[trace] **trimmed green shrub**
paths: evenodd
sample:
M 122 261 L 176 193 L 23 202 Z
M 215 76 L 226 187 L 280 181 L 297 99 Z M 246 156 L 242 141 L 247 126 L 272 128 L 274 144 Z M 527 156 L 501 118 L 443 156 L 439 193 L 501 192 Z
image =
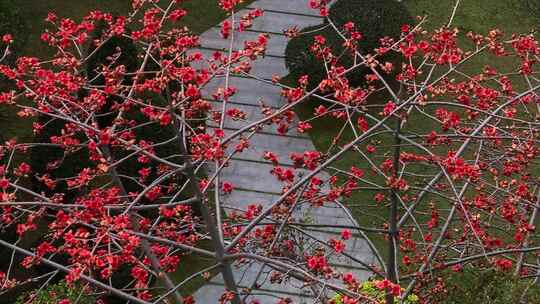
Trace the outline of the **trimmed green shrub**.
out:
M 82 149 L 72 153 L 66 154 L 62 148 L 41 147 L 32 148 L 30 159 L 30 164 L 34 171 L 42 174 L 49 173 L 55 178 L 65 178 L 72 177 L 79 173 L 82 169 L 92 166 L 91 162 L 88 157 L 88 153 L 86 149 Z M 97 76 L 96 72 L 101 65 L 109 64 L 109 58 L 121 50 L 121 54 L 117 59 L 113 66 L 124 65 L 128 72 L 134 72 L 138 67 L 137 50 L 131 39 L 123 37 L 112 37 L 103 45 L 89 58 L 86 68 L 88 76 L 91 79 Z M 60 135 L 65 122 L 57 119 L 50 121 L 48 117 L 40 117 L 39 121 L 46 126 L 41 133 L 35 136 L 34 142 L 49 142 L 51 136 L 56 136 Z M 79 190 L 68 191 L 66 183 L 59 183 L 54 192 L 65 193 L 68 200 Z M 98 118 L 98 122 L 101 126 L 110 125 L 115 115 L 103 115 Z M 38 192 L 44 191 L 45 193 L 52 194 L 41 182 L 34 180 L 34 189 Z M 93 34 L 94 39 L 100 37 L 105 29 L 105 24 L 98 24 Z M 62 160 L 61 165 L 55 169 L 47 170 L 47 163 Z M 114 102 L 113 97 L 110 97 L 104 109 L 105 113 Z M 104 79 L 101 76 L 94 80 L 94 84 L 104 83 Z M 95 49 L 91 48 L 89 54 Z M 129 78 L 124 81 L 130 81 Z
M 379 303 L 385 303 L 386 291 L 377 288 L 374 281 L 365 281 L 359 288 L 358 292 L 372 299 L 374 299 Z M 409 294 L 404 300 L 403 298 L 402 304 L 415 304 L 419 303 L 419 299 L 417 295 L 413 294 Z M 335 304 L 344 304 L 341 295 L 337 294 L 333 299 Z M 394 303 L 396 304 L 400 303 L 399 297 L 394 297 Z
M 329 17 L 340 30 L 344 24 L 350 21 L 354 22 L 357 30 L 361 32 L 363 37 L 358 43 L 359 50 L 363 53 L 370 52 L 379 45 L 379 39 L 385 36 L 399 38 L 402 24 L 412 24 L 413 20 L 402 3 L 388 0 L 339 0 L 330 8 Z M 326 38 L 326 43 L 336 56 L 340 56 L 339 61 L 340 65 L 351 66 L 353 58 L 348 52 L 344 52 L 343 40 L 330 25 L 324 24 L 304 29 L 301 34 L 290 41 L 286 49 L 286 65 L 294 79 L 304 75 L 309 75 L 310 81 L 310 88 L 312 88 L 322 80 L 325 75 L 325 68 L 321 60 L 317 59 L 309 49 L 313 43 L 315 36 L 320 35 Z M 366 71 L 359 69 L 349 75 L 349 80 L 356 85 L 361 84 Z M 384 60 L 392 61 L 388 54 Z
M 88 154 L 87 149 L 81 149 L 66 154 L 64 149 L 59 147 L 37 146 L 30 149 L 30 165 L 33 171 L 40 174 L 48 173 L 53 179 L 62 178 L 69 178 L 77 175 L 83 169 L 91 165 Z M 58 119 L 48 121 L 48 118 L 42 116 L 38 118 L 38 122 L 46 125 L 42 132 L 34 136 L 34 142 L 41 143 L 49 142 L 51 137 L 60 135 L 65 122 Z M 78 193 L 78 190 L 69 190 L 65 182 L 58 183 L 55 189 L 51 190 L 35 177 L 33 177 L 33 190 L 39 193 L 43 192 L 49 195 L 56 193 L 63 193 L 68 202 Z M 60 161 L 59 166 L 53 168 L 48 166 L 56 161 Z
M 96 297 L 88 294 L 88 291 L 85 291 L 82 285 L 76 283 L 74 286 L 70 286 L 64 281 L 49 285 L 40 290 L 30 291 L 20 296 L 14 304 L 24 304 L 28 303 L 37 304 L 56 304 L 63 300 L 68 300 L 72 303 L 87 304 L 92 304 L 96 302 Z

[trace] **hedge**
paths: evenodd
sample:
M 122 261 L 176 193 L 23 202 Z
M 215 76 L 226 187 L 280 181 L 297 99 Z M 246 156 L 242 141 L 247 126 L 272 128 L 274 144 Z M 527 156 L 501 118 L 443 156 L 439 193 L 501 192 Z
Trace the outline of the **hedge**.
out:
M 55 178 L 63 178 L 72 177 L 79 173 L 82 169 L 92 166 L 86 149 L 81 149 L 73 153 L 64 154 L 64 149 L 60 148 L 42 147 L 36 147 L 31 150 L 30 160 L 30 164 L 34 171 L 41 174 L 49 173 Z M 87 74 L 90 79 L 94 78 L 97 74 L 96 72 L 102 64 L 108 64 L 108 58 L 121 49 L 121 54 L 113 66 L 124 65 L 129 72 L 135 71 L 138 66 L 137 50 L 131 39 L 122 37 L 112 37 L 89 59 L 86 65 Z M 50 121 L 48 117 L 40 116 L 38 121 L 46 126 L 42 132 L 34 137 L 34 142 L 49 142 L 51 136 L 56 136 L 60 135 L 65 122 L 57 119 Z M 54 192 L 65 193 L 68 201 L 75 196 L 79 190 L 68 191 L 66 183 L 59 183 Z M 100 126 L 110 125 L 114 118 L 111 114 L 98 117 L 97 121 Z M 40 182 L 34 179 L 34 190 L 38 192 L 43 191 L 49 195 L 53 194 Z M 98 24 L 93 34 L 94 39 L 100 37 L 105 29 L 104 24 Z M 61 166 L 55 169 L 47 170 L 47 163 L 63 159 Z M 98 114 L 104 114 L 114 102 L 114 98 L 109 98 L 103 112 Z M 103 77 L 98 77 L 92 82 L 95 84 L 105 83 Z M 90 49 L 88 53 L 92 53 L 93 49 Z M 83 136 L 79 140 L 84 141 Z M 128 78 L 124 81 L 131 81 Z
M 73 286 L 69 286 L 65 281 L 61 281 L 55 284 L 48 284 L 45 288 L 27 292 L 19 297 L 15 303 L 16 304 L 24 304 L 28 303 L 39 304 L 56 304 L 63 300 L 67 300 L 71 303 L 86 304 L 91 304 L 96 303 L 96 297 L 88 294 L 88 291 L 85 291 L 82 284 L 73 284 Z
M 350 21 L 354 22 L 357 30 L 361 32 L 363 37 L 358 44 L 359 50 L 364 53 L 373 51 L 379 44 L 379 39 L 384 36 L 399 37 L 402 24 L 413 24 L 413 19 L 401 2 L 388 0 L 339 0 L 330 8 L 329 17 L 339 29 L 346 23 Z M 296 79 L 303 75 L 309 75 L 311 88 L 322 80 L 326 73 L 322 61 L 316 58 L 309 49 L 313 43 L 315 36 L 320 35 L 326 38 L 326 43 L 333 51 L 335 55 L 342 54 L 344 49 L 342 45 L 343 41 L 331 26 L 324 24 L 304 29 L 301 34 L 290 41 L 286 49 L 286 65 L 290 72 L 292 77 Z M 349 75 L 349 80 L 356 85 L 361 83 L 367 70 L 359 70 Z M 353 57 L 345 53 L 339 58 L 339 63 L 345 66 L 351 66 Z M 393 61 L 389 57 L 384 60 Z

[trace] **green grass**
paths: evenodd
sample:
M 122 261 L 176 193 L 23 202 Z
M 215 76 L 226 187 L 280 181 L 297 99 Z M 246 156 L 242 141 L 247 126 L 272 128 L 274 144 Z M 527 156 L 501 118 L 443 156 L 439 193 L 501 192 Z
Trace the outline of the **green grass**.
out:
M 493 270 L 476 270 L 470 267 L 465 267 L 462 272 L 445 271 L 447 279 L 446 284 L 446 288 L 447 292 L 434 295 L 434 302 L 443 301 L 448 304 L 473 304 L 477 303 L 490 304 L 529 303 L 540 303 L 540 289 L 529 280 L 521 280 L 514 278 L 511 274 Z
M 510 38 L 513 33 L 528 33 L 537 28 L 537 16 L 533 16 L 526 8 L 523 0 L 506 0 L 502 1 L 484 0 L 461 1 L 452 23 L 464 34 L 470 31 L 483 34 L 494 28 L 499 28 L 506 34 L 504 38 Z M 350 207 L 361 226 L 381 227 L 388 219 L 388 207 L 384 205 L 377 205 L 373 199 L 374 191 L 363 190 L 354 192 L 351 198 L 345 201 Z M 429 30 L 433 30 L 447 24 L 455 4 L 453 0 L 434 1 L 426 0 L 405 0 L 404 3 L 412 16 L 427 16 L 427 21 L 423 27 Z M 330 149 L 333 139 L 340 131 L 343 126 L 343 121 L 331 118 L 323 118 L 312 121 L 313 128 L 309 132 L 310 136 L 318 150 L 331 156 L 338 150 Z M 482 54 L 461 67 L 465 73 L 479 73 L 485 65 L 490 65 L 501 71 L 507 72 L 517 67 L 514 59 L 498 57 L 495 61 L 493 56 L 488 54 Z M 369 167 L 359 154 L 354 152 L 346 152 L 343 157 L 332 165 L 338 169 L 347 170 L 353 165 L 365 169 L 367 178 L 383 185 L 381 178 L 369 175 Z M 419 131 L 423 133 L 433 127 L 433 122 L 427 120 L 425 116 L 412 113 L 407 124 L 405 131 Z M 312 100 L 299 105 L 295 110 L 300 120 L 305 120 L 313 117 L 313 110 L 319 103 Z M 368 234 L 384 256 L 386 256 L 387 241 L 380 235 Z M 379 136 L 372 139 L 381 142 L 378 146 L 385 146 L 380 151 L 391 152 L 391 136 Z M 345 144 L 354 138 L 351 130 L 348 126 L 342 134 L 338 144 Z M 424 201 L 436 201 L 439 207 L 447 207 L 448 203 L 438 198 L 428 195 Z M 385 104 L 384 100 L 389 100 L 388 96 L 376 96 L 376 104 Z M 295 82 L 291 75 L 283 80 L 284 84 L 295 86 Z M 411 171 L 418 173 L 426 170 L 426 166 L 410 167 Z M 470 45 L 466 38 L 461 38 L 460 42 L 466 45 Z M 376 116 L 380 109 L 374 109 L 369 112 Z M 515 87 L 519 88 L 521 83 L 516 83 Z M 359 30 L 362 31 L 362 25 L 358 24 Z M 380 162 L 382 158 L 377 158 L 376 163 Z M 449 149 L 447 146 L 439 149 Z M 418 210 L 425 210 L 425 206 Z M 363 143 L 360 148 L 366 147 Z M 443 212 L 440 218 L 444 218 Z
M 536 28 L 536 17 L 531 15 L 524 4 L 525 0 L 500 0 L 496 1 L 488 0 L 476 0 L 474 1 L 461 1 L 454 17 L 452 25 L 456 26 L 465 31 L 482 32 L 486 32 L 494 28 L 498 28 L 508 33 L 521 33 L 528 32 Z M 449 19 L 455 4 L 454 0 L 431 1 L 427 0 L 410 0 L 403 2 L 407 7 L 412 15 L 419 16 L 428 16 L 426 28 L 433 29 L 447 23 Z
M 475 0 L 473 1 L 462 1 L 458 7 L 451 26 L 456 27 L 464 34 L 470 31 L 476 33 L 486 35 L 491 29 L 498 29 L 502 30 L 506 39 L 510 39 L 513 34 L 526 34 L 538 30 L 538 17 L 528 9 L 526 4 L 527 0 Z M 431 1 L 429 0 L 411 0 L 403 2 L 413 16 L 427 16 L 427 21 L 424 27 L 430 31 L 448 23 L 455 4 L 454 0 Z M 489 54 L 485 54 L 474 58 L 464 66 L 462 70 L 469 73 L 479 72 L 484 66 L 488 65 L 493 67 L 502 72 L 508 72 L 515 68 L 516 61 L 512 58 L 498 57 Z M 469 40 L 462 35 L 459 42 L 463 45 L 470 45 Z

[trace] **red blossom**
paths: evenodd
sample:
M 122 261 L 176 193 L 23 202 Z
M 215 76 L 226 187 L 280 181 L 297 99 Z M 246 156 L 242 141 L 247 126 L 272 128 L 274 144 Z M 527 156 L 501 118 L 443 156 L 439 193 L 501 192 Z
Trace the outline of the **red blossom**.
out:
M 394 102 L 390 101 L 384 106 L 384 108 L 382 114 L 382 115 L 387 116 L 391 114 L 395 111 L 396 107 L 396 104 Z
M 205 41 L 184 26 L 187 5 L 175 0 L 168 7 L 155 0 L 132 0 L 133 11 L 123 16 L 95 10 L 80 18 L 60 17 L 51 12 L 47 17 L 48 28 L 40 37 L 51 49 L 35 58 L 11 53 L 12 35 L 2 35 L 2 50 L 11 57 L 0 65 L 0 73 L 7 82 L 0 95 L 0 104 L 12 111 L 34 137 L 30 142 L 8 139 L 0 145 L 0 223 L 23 241 L 30 233 L 41 239 L 30 250 L 36 255 L 22 258 L 19 266 L 28 268 L 40 263 L 40 258 L 50 258 L 70 269 L 65 278 L 70 285 L 84 275 L 106 282 L 125 269 L 133 281 L 125 286 L 116 281 L 110 288 L 151 302 L 162 293 L 150 291 L 155 281 L 170 292 L 166 277 L 200 254 L 221 266 L 201 275 L 208 281 L 214 271 L 244 272 L 255 259 L 273 266 L 264 284 L 291 284 L 291 274 L 299 285 L 323 290 L 319 297 L 335 304 L 334 294 L 320 286 L 337 279 L 342 280 L 344 288 L 361 297 L 341 295 L 338 301 L 347 304 L 370 302 L 357 277 L 334 266 L 352 261 L 346 251 L 356 251 L 356 237 L 371 238 L 371 233 L 360 236 L 345 228 L 331 238 L 315 240 L 309 231 L 327 230 L 325 218 L 341 213 L 362 219 L 359 224 L 380 233 L 385 247 L 394 241 L 400 277 L 408 278 L 423 303 L 431 303 L 433 294 L 446 290 L 444 272 L 426 273 L 422 270 L 450 268 L 458 274 L 466 267 L 477 269 L 492 268 L 528 276 L 536 266 L 535 209 L 538 199 L 538 99 L 534 85 L 540 46 L 533 33 L 506 35 L 496 28 L 486 33 L 462 33 L 460 24 L 432 30 L 412 24 L 403 24 L 395 37 L 381 37 L 373 50 L 359 47 L 364 24 L 333 20 L 324 31 L 338 30 L 342 51 L 336 52 L 329 37 L 315 32 L 308 53 L 322 68 L 323 76 L 301 73 L 295 83 L 282 84 L 280 75 L 258 76 L 258 59 L 266 55 L 273 34 L 249 32 L 254 37 L 234 45 L 231 51 L 198 51 Z M 237 10 L 242 0 L 222 0 L 215 2 L 227 16 L 218 31 L 225 40 L 253 26 L 256 18 L 265 18 L 262 9 Z M 134 44 L 135 67 L 124 63 L 125 47 L 114 48 L 99 64 L 86 72 L 88 59 L 109 51 L 107 45 L 115 37 Z M 404 296 L 400 285 L 377 265 L 363 265 L 381 278 L 372 282 L 381 295 Z M 330 0 L 310 0 L 306 4 L 324 17 L 330 13 Z M 493 65 L 477 68 L 467 62 L 488 51 Z M 6 290 L 21 284 L 0 271 L 0 286 Z M 273 86 L 282 96 L 257 96 L 259 86 Z M 216 302 L 235 303 L 233 290 L 224 292 Z M 283 31 L 289 39 L 300 35 L 302 29 L 294 25 Z M 275 143 L 296 144 L 288 154 L 275 148 Z M 396 218 L 373 216 L 396 209 Z M 268 174 L 271 179 L 257 181 L 254 193 L 248 179 L 263 179 Z M 357 225 L 348 219 L 332 228 Z M 491 264 L 475 260 L 488 253 Z M 309 132 L 317 150 L 304 148 L 312 146 L 305 132 Z M 42 155 L 52 158 L 41 163 L 35 159 Z M 392 227 L 399 228 L 396 234 L 384 234 Z M 254 175 L 239 176 L 247 167 Z M 255 303 L 263 302 L 242 290 Z M 193 297 L 185 296 L 184 303 L 194 303 Z M 283 297 L 279 303 L 292 303 L 291 299 Z M 90 282 L 87 288 L 92 292 L 97 288 Z M 252 84 L 247 90 L 241 81 Z
M 229 194 L 227 193 L 231 193 L 233 189 L 233 185 L 229 182 L 223 182 L 222 187 L 223 192 Z
M 341 233 L 341 237 L 343 240 L 347 240 L 351 238 L 352 234 L 349 229 L 343 229 Z

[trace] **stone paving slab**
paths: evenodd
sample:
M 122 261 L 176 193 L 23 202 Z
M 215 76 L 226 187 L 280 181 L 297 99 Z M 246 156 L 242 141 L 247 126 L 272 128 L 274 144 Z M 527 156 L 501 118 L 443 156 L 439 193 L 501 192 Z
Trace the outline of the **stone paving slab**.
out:
M 277 194 L 281 191 L 281 185 L 271 179 L 275 178 L 270 174 L 271 166 L 266 164 L 240 160 L 236 160 L 227 167 L 222 169 L 221 174 L 221 181 L 227 181 L 233 183 L 234 187 L 252 191 L 267 192 Z M 215 168 L 208 168 L 210 174 L 213 174 Z
M 228 51 L 230 46 L 230 39 L 223 39 L 221 35 L 219 27 L 214 27 L 201 35 L 201 47 L 227 51 Z M 278 34 L 268 33 L 269 39 L 267 44 L 266 55 L 269 56 L 283 57 L 285 52 L 286 47 L 289 40 L 286 36 Z M 239 50 L 244 48 L 244 41 L 256 41 L 261 33 L 247 30 L 243 32 L 234 32 L 235 38 L 233 41 L 233 50 Z
M 296 14 L 300 14 L 309 15 L 316 17 L 320 17 L 318 10 L 312 9 L 309 6 L 309 2 L 306 0 L 260 0 L 253 3 L 248 6 L 250 8 L 259 8 L 273 11 L 278 10 L 281 12 Z
M 260 205 L 264 207 L 268 206 L 277 199 L 279 198 L 279 195 L 274 193 L 257 192 L 235 189 L 232 193 L 225 195 L 221 197 L 225 205 L 229 205 L 234 206 L 234 209 L 228 209 L 232 211 L 238 209 L 242 210 L 246 210 L 248 206 L 252 204 L 256 204 Z
M 269 151 L 273 152 L 277 155 L 279 163 L 285 165 L 292 166 L 293 162 L 290 158 L 291 153 L 302 153 L 305 151 L 310 151 L 315 150 L 314 146 L 309 138 L 276 135 L 260 133 L 255 133 L 249 140 L 250 146 L 243 151 L 234 155 L 234 159 L 240 159 L 249 160 L 267 163 L 271 163 L 263 158 L 265 152 Z M 227 150 L 228 154 L 232 153 L 235 148 L 235 144 L 233 142 Z M 225 129 L 224 132 L 226 136 L 232 133 L 235 130 L 229 130 Z
M 321 217 L 326 215 L 331 214 L 335 217 L 338 217 L 342 219 L 342 223 L 340 224 L 346 225 L 350 225 L 354 224 L 352 223 L 347 215 L 337 204 L 325 203 L 323 206 L 311 207 L 304 211 L 315 217 Z
M 262 16 L 255 19 L 252 26 L 248 29 L 255 31 L 281 34 L 289 28 L 294 26 L 300 29 L 307 27 L 321 24 L 324 20 L 320 17 L 297 15 L 284 13 L 282 12 L 266 11 Z M 250 10 L 242 10 L 238 13 L 241 15 L 247 14 Z M 253 7 L 258 4 L 252 4 Z
M 266 56 L 268 57 L 259 58 L 256 60 L 251 62 L 251 68 L 249 72 L 250 75 L 256 75 L 261 78 L 271 80 L 274 75 L 280 76 L 284 76 L 288 74 L 288 71 L 282 58 L 274 57 Z M 200 52 L 206 58 L 211 57 L 214 53 L 219 51 L 207 49 L 194 49 L 187 52 L 188 54 L 192 54 L 196 52 Z M 203 68 L 208 69 L 209 67 L 209 63 L 204 61 L 193 62 L 192 67 L 199 69 Z M 228 52 L 221 52 L 224 56 L 228 56 Z M 223 72 L 226 71 L 222 68 Z M 246 61 L 248 59 L 243 59 Z M 235 66 L 239 64 L 234 64 Z
M 238 93 L 230 97 L 229 100 L 233 102 L 248 104 L 259 106 L 261 101 L 263 101 L 265 105 L 277 108 L 281 108 L 285 104 L 281 96 L 282 89 L 270 83 L 265 83 L 253 78 L 237 77 L 229 77 L 229 87 L 235 87 Z M 213 94 L 215 93 L 218 88 L 224 88 L 225 84 L 225 77 L 216 77 L 209 81 L 202 93 L 202 97 L 211 99 Z
M 269 164 L 237 159 L 236 159 L 227 167 L 223 168 L 221 172 L 221 180 L 232 182 L 234 186 L 242 189 L 277 194 L 281 193 L 282 185 L 270 172 L 273 168 L 273 166 Z M 214 168 L 209 168 L 211 174 Z
M 370 252 L 367 242 L 363 239 L 356 237 L 345 241 L 346 245 L 346 249 L 345 252 L 354 255 L 361 252 L 363 256 L 360 260 L 367 259 L 365 260 L 371 262 L 373 257 L 366 253 Z M 310 236 L 322 241 L 328 240 L 334 238 L 334 239 L 339 238 L 340 232 L 344 229 L 337 229 L 332 231 L 332 229 L 325 229 L 326 231 L 307 229 L 301 229 L 310 235 Z
M 279 303 L 277 302 L 281 299 L 288 298 L 292 300 L 294 304 L 311 304 L 310 299 L 308 296 L 289 293 L 280 284 L 279 286 L 273 287 L 276 289 L 257 289 L 254 295 L 249 296 L 245 303 L 252 303 L 251 300 L 256 300 L 261 301 L 258 303 L 267 304 Z M 196 303 L 219 303 L 219 299 L 221 295 L 225 290 L 224 285 L 218 282 L 211 282 L 204 295 L 202 294 L 197 294 L 194 296 Z M 289 290 L 292 292 L 296 290 Z M 220 279 L 221 275 L 218 276 Z M 282 289 L 278 288 L 282 287 Z
M 276 297 L 285 298 L 285 297 L 293 299 L 297 303 L 314 303 L 310 298 L 313 294 L 313 290 L 305 286 L 298 280 L 291 278 L 287 282 L 282 284 L 276 283 L 272 284 L 267 279 L 272 270 L 269 266 L 264 266 L 256 262 L 234 268 L 234 273 L 243 275 L 234 277 L 240 289 L 250 288 L 257 277 L 262 267 L 264 267 L 257 281 L 260 286 L 255 292 L 256 295 L 248 297 L 251 299 L 257 299 L 261 301 L 265 299 L 273 299 L 272 303 L 276 303 Z M 224 283 L 221 275 L 218 275 L 211 280 L 214 288 L 219 287 L 223 288 Z M 360 280 L 366 279 L 370 276 L 368 271 L 358 269 L 354 272 Z M 332 265 L 337 271 L 345 271 L 350 270 L 350 265 Z M 335 279 L 330 281 L 337 285 L 342 285 L 341 280 Z M 214 293 L 213 297 L 219 297 L 222 293 Z M 262 296 L 258 293 L 267 294 L 271 294 L 271 297 L 267 296 Z M 250 303 L 248 300 L 246 303 Z
M 346 215 L 341 209 L 323 206 L 319 207 L 315 207 L 307 206 L 305 204 L 296 212 L 294 216 L 299 222 L 303 222 L 307 224 L 345 225 L 350 225 L 352 224 Z M 259 204 L 263 206 L 268 206 L 278 199 L 280 195 L 275 193 L 254 192 L 236 189 L 234 191 L 221 197 L 225 204 L 232 205 L 237 209 L 246 210 L 248 205 L 253 204 Z M 305 230 L 319 230 L 322 229 L 318 227 L 308 228 L 306 227 Z M 341 228 L 340 230 L 334 233 L 341 233 Z M 309 213 L 309 217 L 305 216 Z
M 232 102 L 227 102 L 226 109 L 230 109 L 235 108 L 240 110 L 246 113 L 246 120 L 234 120 L 230 117 L 226 117 L 224 124 L 224 128 L 233 129 L 237 130 L 245 126 L 265 118 L 265 116 L 261 112 L 261 107 L 252 105 L 231 103 Z M 290 125 L 290 127 L 286 135 L 291 136 L 309 138 L 307 134 L 303 133 L 299 133 L 296 128 L 298 121 L 296 118 Z M 270 125 L 264 125 L 260 132 L 270 133 L 276 135 L 280 135 L 277 129 L 279 127 L 274 124 Z M 214 110 L 221 111 L 223 106 L 222 102 L 211 101 Z M 219 123 L 212 120 L 207 120 L 207 126 L 212 127 L 218 127 Z
M 246 210 L 249 204 L 259 204 L 264 207 L 267 207 L 280 197 L 278 194 L 273 194 L 240 190 L 235 190 L 230 194 L 222 196 L 223 203 L 227 205 L 231 205 L 235 207 L 234 211 L 241 212 L 236 209 Z M 327 212 L 329 208 L 322 207 L 311 208 L 310 209 L 319 211 L 320 216 L 306 222 L 308 223 L 330 225 L 347 225 L 351 224 L 349 220 L 345 219 L 345 213 L 338 208 L 333 208 L 333 213 L 328 212 L 323 217 L 324 208 Z M 370 255 L 370 250 L 366 241 L 358 237 L 354 237 L 346 242 L 346 248 L 345 252 L 365 262 L 370 264 L 374 263 L 374 257 Z M 343 228 L 327 228 L 317 227 L 301 227 L 302 230 L 322 240 L 327 240 L 331 238 L 336 238 L 341 232 Z M 292 215 L 300 222 L 303 218 L 303 211 L 308 208 L 303 208 Z M 355 263 L 349 259 L 349 264 Z
M 293 288 L 284 284 L 275 284 L 265 283 L 253 292 L 253 294 L 247 297 L 245 303 L 252 303 L 251 300 L 258 300 L 261 304 L 272 303 L 277 303 L 281 299 L 288 298 L 292 300 L 294 304 L 303 304 L 314 303 L 310 301 L 312 291 L 308 288 L 302 288 L 301 283 L 293 279 L 291 279 L 299 288 Z M 195 294 L 196 303 L 219 303 L 219 298 L 225 290 L 223 280 L 220 274 L 212 279 L 207 292 L 203 294 Z M 240 290 L 250 288 L 257 274 L 258 273 L 250 272 L 240 278 L 236 278 Z M 264 280 L 267 276 L 268 270 L 265 268 L 260 280 Z M 258 271 L 262 265 L 261 264 L 251 265 L 251 269 L 255 269 Z M 237 269 L 234 273 L 242 273 L 243 269 Z
M 267 279 L 271 269 L 266 265 L 258 278 L 257 282 L 259 286 L 247 300 L 245 303 L 251 303 L 250 300 L 258 300 L 262 303 L 277 303 L 279 298 L 290 298 L 296 304 L 308 304 L 315 303 L 313 295 L 314 291 L 297 280 L 292 278 L 288 279 L 288 281 L 281 284 L 277 283 L 272 284 Z M 240 290 L 251 287 L 263 265 L 259 263 L 253 263 L 234 270 L 235 274 L 243 274 L 240 276 L 235 277 Z M 218 299 L 225 290 L 222 275 L 218 275 L 212 279 L 207 292 L 204 294 L 195 294 L 195 299 L 198 304 L 200 299 L 204 299 L 204 303 L 218 303 Z M 364 280 L 369 278 L 370 274 L 367 270 L 354 269 L 354 273 L 359 280 Z M 350 265 L 340 266 L 332 265 L 335 270 L 344 272 L 351 271 Z M 337 285 L 343 285 L 340 279 L 331 279 L 330 282 Z

